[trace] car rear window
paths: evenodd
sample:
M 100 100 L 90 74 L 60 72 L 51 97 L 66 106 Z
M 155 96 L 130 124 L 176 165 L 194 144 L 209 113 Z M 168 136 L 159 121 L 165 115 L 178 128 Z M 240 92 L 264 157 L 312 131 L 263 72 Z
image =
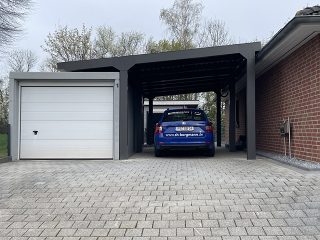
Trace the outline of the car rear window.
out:
M 203 111 L 169 111 L 171 112 L 166 112 L 164 116 L 162 121 L 164 122 L 168 122 L 185 121 L 206 121 L 206 119 L 205 115 Z

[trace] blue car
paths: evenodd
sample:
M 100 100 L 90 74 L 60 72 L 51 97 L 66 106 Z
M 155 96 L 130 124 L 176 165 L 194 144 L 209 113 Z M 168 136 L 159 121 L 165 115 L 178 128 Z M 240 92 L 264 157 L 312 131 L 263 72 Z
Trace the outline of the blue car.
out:
M 204 149 L 208 156 L 214 156 L 215 152 L 214 136 L 212 124 L 208 119 L 204 111 L 199 109 L 175 109 L 171 110 L 166 110 L 160 119 L 159 123 L 156 124 L 154 139 L 155 156 L 159 157 L 162 155 L 162 151 L 166 149 Z

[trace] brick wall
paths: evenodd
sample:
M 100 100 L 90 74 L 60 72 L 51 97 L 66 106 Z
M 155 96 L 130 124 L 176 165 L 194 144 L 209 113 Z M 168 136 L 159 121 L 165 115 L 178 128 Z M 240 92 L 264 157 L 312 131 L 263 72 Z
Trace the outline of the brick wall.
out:
M 256 82 L 256 107 L 257 139 L 257 149 L 267 151 L 284 154 L 284 149 L 283 141 L 279 135 L 279 125 L 282 119 L 290 117 L 292 124 L 292 155 L 296 158 L 320 162 L 320 35 L 317 36 L 291 54 L 270 70 L 261 76 Z
M 225 113 L 224 124 L 223 122 L 224 126 L 224 142 L 227 144 L 229 144 L 229 108 L 230 110 L 229 105 L 229 99 L 228 97 L 222 100 L 225 102 Z
M 236 99 L 239 105 L 239 121 L 237 125 L 236 126 L 236 141 L 238 141 L 240 135 L 245 135 L 246 137 L 246 94 L 245 89 L 243 90 L 237 94 Z
M 236 141 L 238 141 L 240 135 L 246 135 L 246 94 L 245 89 L 236 94 L 236 101 L 238 102 L 239 106 L 239 124 L 236 124 Z M 225 143 L 229 144 L 229 98 L 224 99 L 226 105 L 225 109 L 225 113 L 224 126 L 225 130 L 224 135 Z

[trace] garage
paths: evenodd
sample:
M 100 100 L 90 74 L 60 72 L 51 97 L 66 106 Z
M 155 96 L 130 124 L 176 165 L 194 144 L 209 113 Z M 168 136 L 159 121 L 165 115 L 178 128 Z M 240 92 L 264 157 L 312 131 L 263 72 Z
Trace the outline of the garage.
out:
M 15 99 L 19 109 L 17 113 L 18 125 L 17 123 L 19 144 L 16 159 L 117 159 L 119 154 L 117 141 L 118 129 L 116 122 L 118 107 L 117 93 L 115 85 L 117 81 L 116 74 L 108 73 L 97 73 L 85 74 L 80 76 L 79 73 L 48 73 L 44 75 L 43 73 L 34 73 L 32 76 L 24 74 L 22 79 L 16 74 L 12 76 L 12 82 L 16 84 Z

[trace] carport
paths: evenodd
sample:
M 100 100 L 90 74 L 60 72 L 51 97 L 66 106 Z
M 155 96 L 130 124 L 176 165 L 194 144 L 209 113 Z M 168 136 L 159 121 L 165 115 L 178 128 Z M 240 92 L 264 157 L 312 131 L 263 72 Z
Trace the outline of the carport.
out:
M 247 150 L 247 159 L 256 159 L 255 98 L 255 53 L 261 49 L 260 43 L 249 43 L 207 48 L 170 52 L 101 59 L 59 63 L 58 68 L 63 71 L 76 72 L 120 72 L 120 101 L 119 118 L 120 132 L 119 137 L 120 159 L 126 159 L 136 152 L 141 152 L 143 145 L 143 98 L 149 98 L 149 112 L 152 117 L 153 105 L 153 99 L 158 96 L 213 91 L 217 94 L 217 124 L 216 129 L 217 145 L 221 147 L 221 93 L 228 90 L 230 102 L 229 144 L 230 151 L 236 151 L 236 89 L 240 87 L 246 87 Z M 153 134 L 153 128 L 148 126 L 149 135 Z

